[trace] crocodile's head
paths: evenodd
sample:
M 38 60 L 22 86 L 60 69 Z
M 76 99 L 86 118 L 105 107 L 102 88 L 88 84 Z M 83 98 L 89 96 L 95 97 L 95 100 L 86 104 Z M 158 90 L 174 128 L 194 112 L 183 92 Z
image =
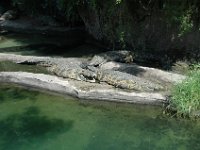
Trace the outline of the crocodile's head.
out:
M 121 57 L 121 62 L 128 63 L 129 63 L 133 62 L 134 56 L 133 52 L 129 51 L 124 51 L 126 50 L 122 51 L 124 50 L 120 51 L 119 50 L 120 55 L 122 58 Z
M 124 57 L 125 63 L 132 63 L 133 61 L 133 55 L 130 51 L 130 55 L 129 53 L 125 58 Z

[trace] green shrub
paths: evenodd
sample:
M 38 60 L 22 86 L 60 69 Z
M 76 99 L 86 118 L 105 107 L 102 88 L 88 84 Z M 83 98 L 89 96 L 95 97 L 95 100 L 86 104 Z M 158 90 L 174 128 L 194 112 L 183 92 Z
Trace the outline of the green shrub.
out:
M 191 71 L 187 79 L 183 81 L 183 82 L 176 85 L 172 90 L 172 98 L 169 105 L 177 110 L 177 114 L 189 115 L 193 112 L 199 110 L 200 110 L 200 72 L 199 65 L 195 65 L 193 71 Z
M 66 21 L 79 21 L 80 19 L 77 10 L 77 5 L 83 0 L 11 0 L 11 5 L 18 9 L 24 13 L 28 15 L 34 16 L 47 15 L 54 17 L 58 16 L 59 15 L 63 17 L 65 17 Z M 95 0 L 91 0 L 89 1 L 93 1 Z

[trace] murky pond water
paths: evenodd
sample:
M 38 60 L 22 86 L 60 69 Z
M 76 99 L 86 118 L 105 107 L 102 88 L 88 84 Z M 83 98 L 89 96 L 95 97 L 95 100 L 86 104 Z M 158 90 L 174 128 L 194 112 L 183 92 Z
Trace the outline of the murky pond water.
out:
M 73 57 L 88 57 L 106 50 L 90 44 L 87 44 L 83 41 L 77 42 L 76 40 L 72 39 L 69 37 L 56 37 L 50 36 L 50 37 L 43 35 L 36 35 L 20 34 L 8 33 L 10 34 L 0 36 L 0 53 L 8 53 L 24 55 L 46 56 L 50 56 Z
M 52 73 L 46 70 L 48 69 L 43 68 L 45 67 L 30 65 L 24 65 L 18 64 L 11 62 L 7 61 L 3 61 L 1 62 L 0 60 L 0 72 L 17 72 L 21 71 L 24 72 L 39 73 L 47 74 L 51 74 Z
M 69 97 L 65 97 L 56 95 L 52 95 L 42 92 L 33 91 L 20 87 L 10 86 L 1 83 L 0 88 L 0 150 L 65 150 L 69 149 L 74 150 L 133 150 L 137 149 L 140 150 L 200 150 L 200 123 L 196 121 L 183 120 L 165 117 L 162 114 L 162 109 L 155 107 L 143 106 L 139 106 L 92 101 L 81 101 L 75 100 Z

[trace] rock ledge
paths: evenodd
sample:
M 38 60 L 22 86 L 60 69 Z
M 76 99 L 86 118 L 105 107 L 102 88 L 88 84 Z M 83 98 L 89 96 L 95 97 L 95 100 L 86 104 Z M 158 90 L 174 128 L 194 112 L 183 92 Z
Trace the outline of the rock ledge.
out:
M 119 89 L 115 89 L 112 87 L 108 85 L 100 85 L 95 83 L 89 83 L 82 81 L 76 81 L 69 79 L 65 79 L 54 76 L 41 74 L 37 74 L 22 72 L 0 72 L 0 82 L 8 83 L 12 83 L 19 84 L 25 86 L 30 86 L 34 88 L 47 90 L 60 93 L 69 95 L 82 99 L 100 100 L 109 101 L 121 102 L 130 103 L 146 104 L 153 105 L 161 105 L 166 104 L 168 103 L 167 96 L 163 94 L 159 93 L 131 92 L 124 91 Z M 79 84 L 76 83 L 79 82 Z M 91 85 L 92 84 L 92 88 Z

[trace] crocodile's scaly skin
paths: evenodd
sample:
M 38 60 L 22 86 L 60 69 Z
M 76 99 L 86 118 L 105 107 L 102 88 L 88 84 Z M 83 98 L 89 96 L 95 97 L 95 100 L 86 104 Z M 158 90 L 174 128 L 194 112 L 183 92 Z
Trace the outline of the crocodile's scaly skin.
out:
M 125 63 L 129 63 L 133 61 L 133 57 L 130 51 L 125 51 L 125 50 L 123 51 L 111 51 L 107 52 L 97 55 L 94 56 L 89 65 L 94 66 L 100 66 L 104 63 L 109 61 L 113 61 Z
M 163 90 L 164 88 L 160 85 L 156 84 L 144 79 L 142 79 L 138 77 L 125 73 L 117 71 L 109 70 L 98 70 L 97 73 L 97 79 L 102 82 L 105 82 L 116 87 L 126 89 L 141 91 L 152 91 Z
M 103 63 L 109 60 L 113 60 L 122 62 L 126 62 L 125 61 L 126 56 L 128 56 L 128 51 L 111 51 L 100 55 L 99 58 L 103 58 L 99 61 L 97 61 L 97 58 L 99 56 L 95 56 L 93 60 L 90 64 L 91 65 L 85 65 L 82 60 L 74 58 L 58 58 L 60 59 L 54 58 L 36 58 L 38 59 L 31 58 L 27 60 L 20 60 L 20 63 L 22 63 L 38 65 L 46 67 L 51 72 L 60 77 L 67 78 L 84 81 L 92 81 L 94 80 L 98 82 L 106 82 L 106 83 L 114 86 L 115 87 L 132 90 L 153 92 L 152 91 L 162 90 L 163 88 L 161 85 L 153 83 L 153 82 L 140 78 L 130 74 L 118 71 L 112 70 L 101 70 L 98 66 L 100 65 L 99 62 Z

